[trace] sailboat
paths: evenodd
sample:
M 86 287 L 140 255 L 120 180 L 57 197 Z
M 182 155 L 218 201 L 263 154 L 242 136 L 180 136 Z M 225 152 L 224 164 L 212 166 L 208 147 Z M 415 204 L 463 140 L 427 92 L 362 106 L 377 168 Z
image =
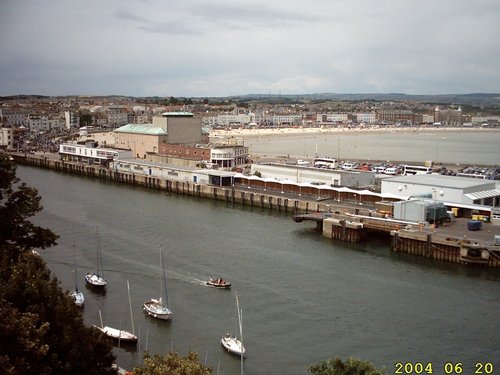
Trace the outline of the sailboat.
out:
M 102 288 L 106 286 L 107 282 L 102 275 L 103 275 L 102 266 L 102 257 L 100 245 L 100 237 L 98 229 L 97 231 L 97 254 L 98 268 L 97 272 L 89 272 L 85 275 L 85 279 L 88 284 L 94 287 L 98 287 Z
M 84 303 L 84 296 L 83 292 L 78 289 L 77 281 L 77 277 L 76 258 L 74 262 L 75 283 L 75 290 L 70 292 L 69 295 L 73 298 L 75 303 L 78 307 L 82 307 Z
M 166 274 L 161 248 L 160 249 L 160 261 L 162 268 L 163 273 L 162 275 L 161 294 L 160 292 L 161 297 L 157 299 L 153 298 L 143 304 L 143 310 L 151 317 L 163 320 L 170 320 L 173 314 L 169 307 L 166 280 Z
M 120 342 L 132 343 L 136 344 L 139 338 L 135 334 L 134 322 L 133 318 L 131 302 L 129 281 L 127 280 L 128 295 L 132 327 L 132 333 L 124 330 L 113 328 L 108 326 L 104 326 L 101 313 L 99 309 L 99 314 L 101 323 L 101 327 L 93 326 L 98 329 L 106 335 L 111 338 Z
M 243 358 L 245 354 L 245 349 L 243 345 L 242 324 L 242 311 L 240 310 L 238 296 L 236 292 L 235 292 L 238 323 L 238 329 L 235 329 L 235 333 L 233 337 L 228 333 L 223 337 L 221 339 L 221 343 L 224 348 L 229 352 L 239 356 Z M 237 331 L 239 330 L 240 339 L 237 338 Z

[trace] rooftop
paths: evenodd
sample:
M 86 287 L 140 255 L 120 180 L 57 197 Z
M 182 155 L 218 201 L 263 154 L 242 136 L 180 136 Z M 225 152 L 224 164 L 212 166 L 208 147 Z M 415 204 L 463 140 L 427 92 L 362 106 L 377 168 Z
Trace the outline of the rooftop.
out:
M 423 185 L 447 187 L 448 188 L 458 188 L 462 189 L 494 185 L 495 181 L 490 180 L 478 179 L 468 177 L 450 176 L 446 176 L 434 174 L 416 174 L 418 175 L 397 176 L 384 179 L 386 181 L 400 183 L 406 183 Z
M 162 112 L 162 117 L 192 117 L 194 116 L 193 113 L 189 112 L 164 112 L 163 114 Z
M 151 125 L 153 124 L 127 124 L 113 131 L 115 132 L 124 133 L 144 134 L 149 135 L 167 135 L 167 132 L 163 128 L 156 126 Z

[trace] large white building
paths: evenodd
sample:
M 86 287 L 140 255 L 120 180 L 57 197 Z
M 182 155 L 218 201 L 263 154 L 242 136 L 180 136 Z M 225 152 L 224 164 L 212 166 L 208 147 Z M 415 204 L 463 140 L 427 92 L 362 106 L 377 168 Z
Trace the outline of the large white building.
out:
M 398 196 L 402 199 L 421 198 L 430 199 L 441 202 L 450 207 L 461 207 L 469 209 L 473 209 L 475 205 L 479 206 L 496 207 L 500 206 L 500 190 L 497 181 L 455 176 L 450 176 L 431 174 L 421 174 L 419 175 L 412 175 L 392 177 L 383 179 L 381 183 L 381 193 L 389 193 Z
M 65 123 L 61 121 L 58 116 L 52 115 L 48 115 L 30 114 L 28 117 L 28 127 L 30 131 L 41 131 L 60 130 L 64 127 Z
M 318 115 L 317 113 L 317 122 L 320 123 L 347 123 L 348 119 L 348 114 L 344 113 L 329 113 L 323 114 L 319 113 Z
M 268 178 L 272 178 L 283 181 L 291 181 L 295 183 L 316 183 L 325 184 L 333 186 L 360 187 L 375 186 L 375 172 L 356 171 L 332 170 L 294 165 L 276 164 L 270 163 L 268 164 L 252 164 L 251 169 L 251 174 L 258 173 L 263 179 Z
M 80 119 L 79 114 L 71 111 L 66 111 L 64 112 L 65 118 L 65 126 L 68 130 L 73 128 L 73 129 L 81 127 L 80 126 Z
M 302 115 L 296 114 L 276 114 L 272 116 L 272 120 L 274 124 L 278 126 L 283 125 L 300 125 L 302 122 Z
M 107 119 L 107 123 L 110 125 L 124 125 L 128 123 L 128 112 L 126 107 L 122 106 L 110 106 L 106 108 Z
M 358 123 L 363 123 L 372 124 L 376 122 L 376 116 L 375 112 L 370 112 L 368 113 L 355 113 L 354 115 Z
M 18 126 L 27 126 L 28 112 L 23 109 L 18 109 L 8 108 L 6 109 L 0 109 L 0 118 L 5 121 L 7 125 Z
M 93 142 L 89 142 L 84 145 L 72 143 L 62 144 L 59 147 L 59 154 L 62 160 L 83 162 L 91 164 L 107 164 L 112 161 L 132 157 L 132 151 L 126 150 L 121 150 L 98 147 L 97 148 Z

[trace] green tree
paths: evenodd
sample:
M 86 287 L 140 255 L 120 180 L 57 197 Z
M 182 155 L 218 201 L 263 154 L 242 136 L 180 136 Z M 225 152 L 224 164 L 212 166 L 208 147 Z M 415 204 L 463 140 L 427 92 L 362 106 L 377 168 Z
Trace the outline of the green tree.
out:
M 42 258 L 30 251 L 54 245 L 57 237 L 52 231 L 34 225 L 28 219 L 41 210 L 40 199 L 37 190 L 20 183 L 15 173 L 15 166 L 5 154 L 0 154 L 0 323 L 0 373 L 8 375 L 27 374 L 115 374 L 116 370 L 112 367 L 115 358 L 112 353 L 112 343 L 98 331 L 90 327 L 85 326 L 78 309 L 71 298 L 62 290 L 57 279 L 51 274 Z
M 316 365 L 310 367 L 309 370 L 313 375 L 384 375 L 386 374 L 384 370 L 376 369 L 372 363 L 368 361 L 362 361 L 362 360 L 350 357 L 345 362 L 338 358 L 326 360 Z
M 171 352 L 163 356 L 159 355 L 150 356 L 147 352 L 145 353 L 143 366 L 134 368 L 133 373 L 135 375 L 208 375 L 212 374 L 211 368 L 205 366 L 199 362 L 197 354 L 190 351 L 186 357 L 181 357 L 177 352 Z
M 80 115 L 80 122 L 81 126 L 88 126 L 92 125 L 92 115 L 87 113 L 85 113 Z

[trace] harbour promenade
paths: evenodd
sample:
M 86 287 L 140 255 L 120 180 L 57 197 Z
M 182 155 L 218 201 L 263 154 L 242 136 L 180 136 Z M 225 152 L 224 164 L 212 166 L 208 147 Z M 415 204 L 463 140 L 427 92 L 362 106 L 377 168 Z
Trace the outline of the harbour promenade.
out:
M 324 237 L 347 242 L 369 241 L 371 235 L 375 233 L 386 235 L 390 242 L 392 251 L 412 254 L 449 262 L 496 267 L 500 267 L 500 246 L 495 246 L 494 242 L 495 236 L 500 236 L 500 226 L 489 223 L 483 223 L 483 230 L 471 232 L 467 228 L 467 219 L 460 218 L 437 228 L 427 224 L 406 222 L 392 219 L 385 213 L 379 211 L 375 205 L 368 203 L 361 204 L 348 198 L 342 200 L 320 199 L 315 195 L 297 194 L 269 189 L 264 190 L 236 183 L 230 186 L 206 185 L 183 181 L 175 181 L 138 174 L 114 171 L 100 166 L 61 161 L 45 155 L 12 154 L 16 163 L 50 169 L 65 173 L 69 173 L 116 183 L 127 184 L 174 193 L 224 201 L 231 204 L 246 205 L 292 213 L 296 222 L 309 221 L 315 222 L 316 228 Z

